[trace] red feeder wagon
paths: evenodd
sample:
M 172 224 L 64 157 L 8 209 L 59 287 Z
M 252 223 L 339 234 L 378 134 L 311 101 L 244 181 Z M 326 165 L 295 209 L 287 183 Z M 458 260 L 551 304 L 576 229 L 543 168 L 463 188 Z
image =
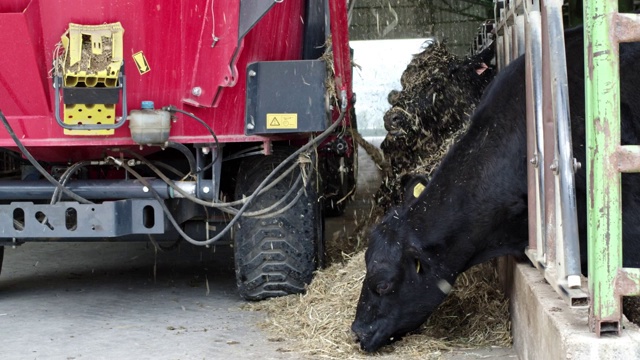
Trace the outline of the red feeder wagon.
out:
M 345 0 L 89 0 L 3 0 L 0 4 L 0 44 L 6 53 L 0 59 L 0 267 L 4 246 L 43 241 L 150 240 L 160 247 L 168 241 L 187 241 L 199 246 L 234 241 L 237 282 L 242 297 L 258 299 L 302 291 L 324 256 L 322 226 L 324 213 L 340 213 L 355 184 L 354 147 L 350 132 L 355 123 L 352 114 L 351 66 Z

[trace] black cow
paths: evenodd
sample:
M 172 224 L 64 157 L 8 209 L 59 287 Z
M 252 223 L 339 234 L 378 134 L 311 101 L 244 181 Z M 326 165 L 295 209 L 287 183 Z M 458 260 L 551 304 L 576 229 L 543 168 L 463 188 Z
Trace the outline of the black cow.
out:
M 469 130 L 451 149 L 420 196 L 411 202 L 390 211 L 380 223 L 372 229 L 366 254 L 367 271 L 352 328 L 365 351 L 373 351 L 419 327 L 442 302 L 459 274 L 474 265 L 498 256 L 522 253 L 527 243 L 527 175 L 525 108 L 525 65 L 522 56 L 504 69 L 487 89 L 471 120 Z M 565 35 L 568 69 L 574 156 L 585 165 L 584 85 L 582 28 L 568 31 Z M 621 62 L 622 144 L 640 144 L 640 102 L 636 96 L 640 81 L 640 44 L 622 44 L 620 53 Z M 635 258 L 624 258 L 624 266 L 640 267 L 640 222 L 637 217 L 640 212 L 640 174 L 622 174 L 623 244 L 625 253 Z M 576 175 L 582 258 L 586 262 L 586 201 L 585 166 Z

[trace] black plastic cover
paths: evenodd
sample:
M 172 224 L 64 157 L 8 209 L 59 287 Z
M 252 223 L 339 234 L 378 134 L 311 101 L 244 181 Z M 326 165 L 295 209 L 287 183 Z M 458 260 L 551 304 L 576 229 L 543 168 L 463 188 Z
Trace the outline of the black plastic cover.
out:
M 75 104 L 117 104 L 119 101 L 119 95 L 122 87 L 63 87 L 63 102 L 68 105 Z
M 325 82 L 327 74 L 325 61 L 320 60 L 298 60 L 292 61 L 257 62 L 247 66 L 247 94 L 245 128 L 245 135 L 311 132 L 319 132 L 324 130 L 329 126 L 328 105 L 328 100 Z

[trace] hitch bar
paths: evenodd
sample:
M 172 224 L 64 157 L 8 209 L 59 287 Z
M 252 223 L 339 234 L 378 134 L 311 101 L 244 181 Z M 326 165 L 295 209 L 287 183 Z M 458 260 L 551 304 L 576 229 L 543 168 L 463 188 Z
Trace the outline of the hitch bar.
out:
M 151 191 L 144 185 L 137 180 L 78 180 L 74 181 L 70 181 L 64 186 L 73 192 L 87 199 L 99 200 L 114 199 L 153 199 L 154 197 Z M 0 181 L 0 200 L 43 200 L 52 198 L 55 188 L 50 182 L 43 180 L 36 181 Z M 179 198 L 184 197 L 179 193 L 172 190 L 164 181 L 157 179 L 148 179 L 149 183 L 162 199 Z M 190 181 L 176 181 L 175 184 L 181 189 L 192 195 L 196 195 L 196 182 Z M 63 193 L 62 199 L 69 199 Z

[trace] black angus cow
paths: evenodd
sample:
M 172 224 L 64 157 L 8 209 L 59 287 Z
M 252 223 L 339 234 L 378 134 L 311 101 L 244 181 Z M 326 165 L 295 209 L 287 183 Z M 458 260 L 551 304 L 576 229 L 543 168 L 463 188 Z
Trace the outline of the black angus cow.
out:
M 411 202 L 391 211 L 372 229 L 365 258 L 367 270 L 352 328 L 364 351 L 373 351 L 419 327 L 444 300 L 459 274 L 472 266 L 498 256 L 522 253 L 527 243 L 527 175 L 525 107 L 525 65 L 522 56 L 501 72 L 487 89 L 471 120 L 469 130 L 451 149 L 420 196 Z M 584 82 L 582 28 L 567 31 L 565 35 L 568 69 L 574 156 L 585 165 Z M 622 44 L 620 52 L 621 63 L 622 144 L 640 144 L 640 104 L 637 93 L 640 82 L 640 44 Z M 622 174 L 623 238 L 624 253 L 635 258 L 624 257 L 624 266 L 640 267 L 640 222 L 637 217 L 640 212 L 640 174 Z M 583 272 L 586 268 L 586 201 L 585 166 L 576 175 Z

